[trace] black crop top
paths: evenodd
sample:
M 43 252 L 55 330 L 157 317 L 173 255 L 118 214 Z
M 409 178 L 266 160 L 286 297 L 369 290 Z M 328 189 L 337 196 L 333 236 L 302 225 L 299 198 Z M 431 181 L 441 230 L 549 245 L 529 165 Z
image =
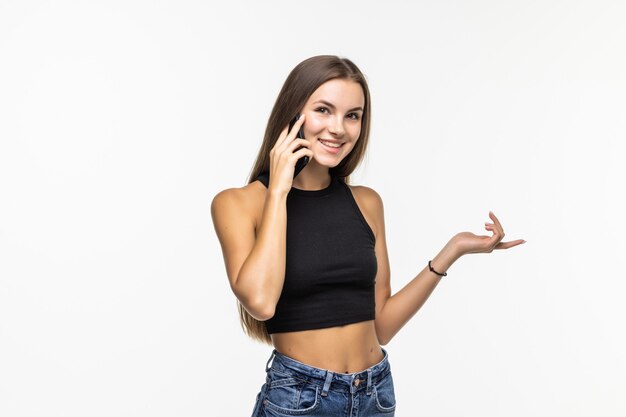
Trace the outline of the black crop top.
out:
M 375 237 L 359 208 L 348 185 L 341 178 L 333 177 L 329 186 L 320 190 L 303 190 L 292 187 L 287 197 L 286 263 L 285 278 L 281 295 L 276 307 L 274 316 L 265 322 L 268 333 L 274 333 L 326 328 L 375 319 L 375 279 L 377 271 L 377 261 L 375 253 Z M 269 173 L 265 173 L 256 178 L 267 187 L 269 183 Z

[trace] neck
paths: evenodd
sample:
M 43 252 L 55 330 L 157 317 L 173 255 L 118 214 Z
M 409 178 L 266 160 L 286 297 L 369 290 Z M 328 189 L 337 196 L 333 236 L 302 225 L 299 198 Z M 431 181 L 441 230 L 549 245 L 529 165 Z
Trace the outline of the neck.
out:
M 292 186 L 298 189 L 305 190 L 319 190 L 328 187 L 331 181 L 331 178 L 328 167 L 322 166 L 316 163 L 315 160 L 311 160 L 292 182 Z

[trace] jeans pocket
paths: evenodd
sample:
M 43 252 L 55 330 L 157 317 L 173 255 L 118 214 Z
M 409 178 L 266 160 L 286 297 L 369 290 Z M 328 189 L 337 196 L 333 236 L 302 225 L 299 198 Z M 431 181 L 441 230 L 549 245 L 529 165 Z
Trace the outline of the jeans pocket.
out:
M 377 382 L 374 386 L 374 395 L 376 402 L 376 406 L 379 411 L 384 412 L 393 412 L 396 407 L 396 403 L 394 389 L 393 379 L 391 373 L 388 373 L 384 378 Z
M 266 408 L 271 410 L 278 414 L 289 415 L 305 415 L 314 411 L 320 405 L 320 394 L 318 386 L 303 380 L 291 377 L 275 379 L 270 382 L 263 403 Z

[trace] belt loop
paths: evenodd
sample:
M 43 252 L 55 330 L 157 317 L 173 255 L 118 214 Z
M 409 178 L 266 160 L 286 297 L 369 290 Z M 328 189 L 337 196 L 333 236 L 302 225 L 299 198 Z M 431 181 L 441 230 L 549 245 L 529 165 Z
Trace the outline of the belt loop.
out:
M 276 353 L 276 352 L 275 348 L 272 352 L 272 353 L 266 364 L 266 374 L 269 371 L 270 367 L 270 363 L 274 357 Z
M 330 371 L 327 371 L 326 376 L 325 382 L 323 388 L 321 395 L 322 396 L 327 396 L 331 383 L 334 373 Z
M 366 395 L 371 395 L 372 391 L 372 369 L 370 368 L 368 369 L 367 370 L 367 382 Z

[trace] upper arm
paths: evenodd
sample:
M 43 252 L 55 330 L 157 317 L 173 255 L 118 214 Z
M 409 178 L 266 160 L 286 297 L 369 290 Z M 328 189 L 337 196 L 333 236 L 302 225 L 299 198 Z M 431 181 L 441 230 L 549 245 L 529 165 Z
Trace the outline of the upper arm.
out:
M 391 295 L 390 274 L 390 268 L 386 243 L 383 201 L 379 194 L 371 188 L 362 186 L 352 187 L 356 198 L 362 210 L 364 216 L 370 225 L 375 235 L 375 251 L 377 262 L 377 272 L 375 282 L 376 317 L 380 317 L 380 312 Z
M 255 230 L 255 224 L 249 204 L 241 189 L 227 189 L 217 194 L 213 199 L 211 205 L 211 214 L 215 230 L 221 245 L 227 274 L 232 289 L 234 289 L 240 269 L 252 250 L 256 239 Z

